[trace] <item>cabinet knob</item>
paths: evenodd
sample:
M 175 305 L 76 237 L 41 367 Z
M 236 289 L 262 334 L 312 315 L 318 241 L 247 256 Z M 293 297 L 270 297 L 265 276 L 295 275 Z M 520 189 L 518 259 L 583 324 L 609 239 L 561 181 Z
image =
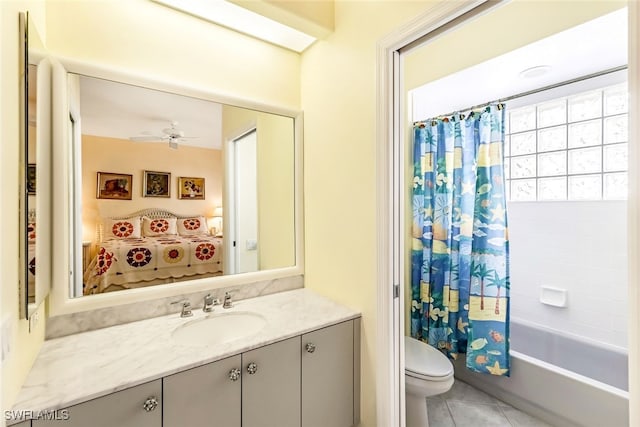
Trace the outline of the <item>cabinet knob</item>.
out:
M 229 379 L 232 381 L 237 381 L 240 377 L 241 373 L 240 369 L 237 368 L 233 368 L 229 373 Z
M 156 397 L 152 396 L 152 397 L 147 398 L 145 402 L 143 403 L 143 407 L 145 411 L 150 412 L 156 409 L 158 405 L 158 401 Z
M 316 345 L 312 343 L 307 343 L 305 347 L 305 348 L 308 353 L 314 353 L 316 349 Z
M 247 372 L 250 374 L 255 374 L 257 371 L 257 364 L 252 362 L 253 363 L 249 363 L 247 367 Z

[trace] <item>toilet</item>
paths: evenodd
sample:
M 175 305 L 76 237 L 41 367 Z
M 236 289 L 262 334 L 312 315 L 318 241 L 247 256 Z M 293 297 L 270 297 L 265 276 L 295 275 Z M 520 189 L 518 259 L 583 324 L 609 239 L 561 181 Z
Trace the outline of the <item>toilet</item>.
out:
M 445 355 L 433 347 L 412 337 L 405 336 L 405 379 L 406 401 L 406 427 L 428 427 L 428 420 L 426 398 L 447 392 L 452 386 L 454 382 L 454 371 L 452 363 Z

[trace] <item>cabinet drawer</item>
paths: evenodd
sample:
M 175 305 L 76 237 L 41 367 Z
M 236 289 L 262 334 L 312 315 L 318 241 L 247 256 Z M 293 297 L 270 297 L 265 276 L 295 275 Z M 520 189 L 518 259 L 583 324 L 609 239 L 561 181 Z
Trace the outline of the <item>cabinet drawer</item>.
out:
M 72 427 L 162 427 L 162 383 L 160 379 L 82 403 L 68 408 L 68 420 L 34 420 L 32 426 L 37 427 L 59 426 Z M 143 406 L 150 398 L 154 398 L 158 405 L 150 405 L 147 412 Z

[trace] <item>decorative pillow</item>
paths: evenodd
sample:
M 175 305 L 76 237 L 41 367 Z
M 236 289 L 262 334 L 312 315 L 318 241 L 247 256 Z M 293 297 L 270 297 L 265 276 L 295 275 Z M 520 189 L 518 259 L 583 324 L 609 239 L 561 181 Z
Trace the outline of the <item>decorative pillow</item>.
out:
M 126 219 L 105 219 L 103 223 L 103 230 L 104 240 L 113 239 L 140 238 L 141 236 L 141 218 L 138 216 Z
M 165 218 L 153 219 L 146 217 L 142 217 L 142 231 L 144 236 L 152 236 L 171 235 L 175 235 L 177 232 L 176 218 Z
M 178 234 L 183 235 L 191 235 L 208 234 L 208 230 L 206 220 L 204 216 L 197 216 L 199 217 L 186 218 L 182 218 L 177 220 L 177 224 Z

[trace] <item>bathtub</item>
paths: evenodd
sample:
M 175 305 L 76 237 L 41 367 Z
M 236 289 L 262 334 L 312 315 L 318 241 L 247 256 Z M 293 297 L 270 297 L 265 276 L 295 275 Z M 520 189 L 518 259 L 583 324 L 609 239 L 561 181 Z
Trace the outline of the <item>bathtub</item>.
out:
M 557 427 L 591 426 L 596 427 L 628 427 L 628 368 L 626 351 L 570 335 L 566 335 L 529 323 L 512 319 L 510 324 L 511 362 L 511 377 L 498 377 L 471 372 L 465 369 L 463 359 L 455 362 L 455 377 L 496 397 Z

